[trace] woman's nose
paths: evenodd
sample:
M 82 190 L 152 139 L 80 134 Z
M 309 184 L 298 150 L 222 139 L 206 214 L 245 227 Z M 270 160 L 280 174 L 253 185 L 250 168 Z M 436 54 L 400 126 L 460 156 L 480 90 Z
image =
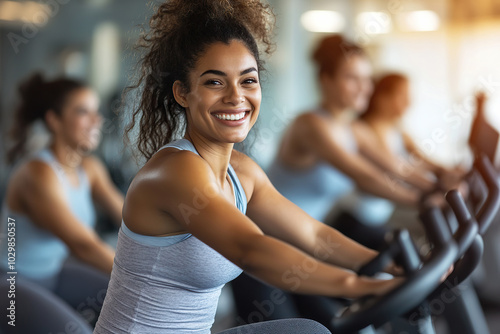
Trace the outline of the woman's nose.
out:
M 239 87 L 235 86 L 232 86 L 228 88 L 227 94 L 222 102 L 226 103 L 230 103 L 234 105 L 238 105 L 246 100 L 242 93 Z

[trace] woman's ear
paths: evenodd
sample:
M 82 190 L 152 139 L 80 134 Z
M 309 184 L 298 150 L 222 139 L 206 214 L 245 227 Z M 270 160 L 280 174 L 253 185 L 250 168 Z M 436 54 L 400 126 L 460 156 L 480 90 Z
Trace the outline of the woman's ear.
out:
M 185 94 L 185 89 L 182 83 L 178 80 L 176 80 L 173 85 L 172 90 L 173 88 L 173 94 L 175 99 L 178 104 L 185 108 L 188 106 L 186 101 Z
M 54 132 L 58 131 L 57 130 L 60 126 L 61 121 L 59 116 L 52 110 L 48 110 L 45 114 L 44 119 L 46 125 L 49 131 Z

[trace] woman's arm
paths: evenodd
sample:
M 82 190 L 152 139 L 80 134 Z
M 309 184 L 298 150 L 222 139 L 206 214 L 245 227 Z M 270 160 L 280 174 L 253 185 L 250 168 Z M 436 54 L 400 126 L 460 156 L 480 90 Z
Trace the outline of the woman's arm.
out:
M 107 213 L 111 216 L 116 225 L 120 225 L 122 218 L 122 212 L 124 197 L 113 183 L 105 167 L 100 160 L 93 156 L 84 157 L 83 166 L 89 178 L 91 184 L 92 194 L 94 201 L 104 208 Z
M 102 242 L 96 233 L 91 229 L 87 227 L 74 216 L 69 207 L 62 188 L 57 177 L 51 168 L 45 163 L 38 161 L 32 161 L 25 166 L 25 170 L 21 172 L 22 203 L 28 216 L 39 227 L 49 231 L 64 242 L 75 256 L 84 262 L 110 274 L 113 264 L 114 252 L 111 247 Z
M 419 161 L 419 166 L 417 167 L 422 170 L 426 170 L 435 174 L 437 178 L 440 188 L 444 190 L 461 187 L 462 180 L 466 173 L 466 171 L 459 167 L 449 168 L 444 167 L 432 161 L 422 154 L 413 140 L 407 133 L 403 133 L 404 142 L 409 152 L 415 156 Z
M 240 212 L 233 203 L 221 195 L 221 190 L 208 164 L 200 157 L 190 152 L 181 151 L 168 155 L 161 164 L 161 177 L 154 183 L 158 186 L 150 190 L 165 200 L 159 211 L 166 212 L 188 231 L 232 262 L 250 274 L 279 288 L 296 292 L 331 296 L 358 297 L 363 295 L 384 293 L 401 282 L 397 280 L 382 281 L 359 277 L 353 272 L 319 261 L 298 248 L 274 237 L 266 235 L 251 219 Z M 308 233 L 302 238 L 303 246 L 313 249 L 312 244 L 320 231 L 310 220 L 302 221 L 300 217 L 307 217 L 303 212 L 290 223 L 295 228 Z M 278 212 L 289 210 L 296 213 L 301 213 L 293 204 L 278 196 L 282 204 Z M 336 234 L 332 233 L 341 246 L 351 249 L 357 247 Z M 254 201 L 253 194 L 246 194 Z M 363 248 L 359 245 L 359 251 L 363 253 Z M 314 239 L 306 242 L 307 237 Z M 349 253 L 347 249 L 341 252 Z
M 386 171 L 396 178 L 411 185 L 422 191 L 427 192 L 435 188 L 435 181 L 423 173 L 421 169 L 407 161 L 402 157 L 397 156 L 380 140 L 369 126 L 360 121 L 353 122 L 353 132 L 357 141 L 360 153 L 382 169 Z
M 402 134 L 403 136 L 404 144 L 409 153 L 413 155 L 418 159 L 420 164 L 419 168 L 425 169 L 437 174 L 444 172 L 445 168 L 435 163 L 422 154 L 413 140 L 408 134 L 403 132 Z
M 274 188 L 267 176 L 257 164 L 247 157 L 246 168 L 252 170 L 251 174 L 255 177 L 255 182 L 252 196 L 248 204 L 247 215 L 265 234 L 287 242 L 319 260 L 351 270 L 356 271 L 364 264 L 374 258 L 377 253 L 346 237 L 335 229 L 310 217 L 306 212 L 284 197 Z
M 418 204 L 420 196 L 420 192 L 406 188 L 391 179 L 389 174 L 385 173 L 356 152 L 347 152 L 339 143 L 335 135 L 321 117 L 313 114 L 303 114 L 298 121 L 299 127 L 298 131 L 293 135 L 299 137 L 309 151 L 313 152 L 319 157 L 344 173 L 355 181 L 359 188 L 367 192 L 378 196 L 383 197 L 398 203 L 414 206 Z

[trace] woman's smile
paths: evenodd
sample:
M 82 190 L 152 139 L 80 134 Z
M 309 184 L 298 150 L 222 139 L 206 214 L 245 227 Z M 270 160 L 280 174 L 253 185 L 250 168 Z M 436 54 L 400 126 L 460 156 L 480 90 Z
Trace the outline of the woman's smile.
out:
M 239 126 L 245 123 L 248 119 L 251 111 L 247 109 L 235 109 L 231 110 L 219 110 L 210 114 L 215 117 L 221 124 L 228 126 Z

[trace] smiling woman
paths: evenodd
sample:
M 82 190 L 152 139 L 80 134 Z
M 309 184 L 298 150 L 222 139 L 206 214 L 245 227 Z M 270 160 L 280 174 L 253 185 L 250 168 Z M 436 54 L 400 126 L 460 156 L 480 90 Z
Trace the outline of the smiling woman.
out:
M 400 279 L 381 281 L 360 277 L 352 272 L 377 254 L 343 236 L 335 230 L 312 218 L 277 192 L 261 168 L 247 156 L 233 149 L 234 144 L 244 140 L 255 123 L 260 111 L 261 95 L 259 72 L 262 68 L 257 40 L 271 49 L 269 37 L 271 10 L 257 0 L 172 0 L 160 5 L 150 22 L 151 30 L 141 44 L 147 48 L 142 63 L 142 72 L 136 87 L 143 89 L 129 129 L 139 122 L 138 148 L 147 161 L 132 182 L 127 193 L 112 275 L 102 312 L 94 333 L 210 333 L 220 292 L 224 284 L 234 279 L 244 270 L 262 280 L 283 289 L 304 293 L 350 297 L 384 293 L 397 285 Z M 292 322 L 278 326 L 259 327 L 263 332 L 293 333 L 300 328 Z M 301 333 L 329 333 L 324 327 L 314 323 L 314 327 L 300 327 Z M 312 264 L 315 269 L 304 276 L 294 277 L 293 268 L 301 267 Z
M 127 129 L 127 138 L 132 133 L 132 129 L 139 123 L 140 131 L 137 140 L 138 149 L 146 159 L 150 159 L 159 148 L 184 134 L 189 111 L 188 105 L 177 99 L 181 96 L 185 96 L 193 89 L 197 90 L 200 85 L 213 86 L 218 89 L 219 85 L 225 86 L 225 93 L 229 87 L 229 75 L 234 76 L 234 69 L 225 63 L 230 57 L 219 49 L 212 51 L 220 56 L 224 56 L 224 60 L 207 56 L 207 60 L 218 61 L 212 64 L 204 63 L 200 56 L 206 52 L 209 46 L 215 43 L 229 46 L 233 40 L 245 46 L 245 51 L 240 48 L 238 52 L 246 52 L 247 63 L 240 63 L 248 66 L 238 70 L 239 77 L 249 74 L 249 78 L 240 82 L 241 88 L 247 88 L 250 81 L 254 81 L 260 93 L 259 74 L 263 67 L 256 41 L 265 46 L 265 52 L 269 54 L 274 48 L 269 34 L 275 20 L 270 8 L 257 1 L 230 1 L 218 0 L 213 2 L 209 1 L 196 1 L 192 4 L 187 4 L 180 1 L 170 1 L 160 6 L 150 21 L 151 30 L 139 43 L 138 48 L 146 50 L 141 62 L 141 70 L 137 83 L 128 89 L 143 88 L 137 107 L 135 106 L 132 121 Z M 212 67 L 222 65 L 222 68 Z
M 189 136 L 196 136 L 203 135 L 220 142 L 235 143 L 243 141 L 254 124 L 258 116 L 261 100 L 261 91 L 256 60 L 243 43 L 238 41 L 232 41 L 228 44 L 219 42 L 212 45 L 198 62 L 189 75 L 190 89 L 187 93 L 179 80 L 175 82 L 173 88 L 174 96 L 181 106 L 186 106 L 187 120 L 188 127 L 187 132 Z

